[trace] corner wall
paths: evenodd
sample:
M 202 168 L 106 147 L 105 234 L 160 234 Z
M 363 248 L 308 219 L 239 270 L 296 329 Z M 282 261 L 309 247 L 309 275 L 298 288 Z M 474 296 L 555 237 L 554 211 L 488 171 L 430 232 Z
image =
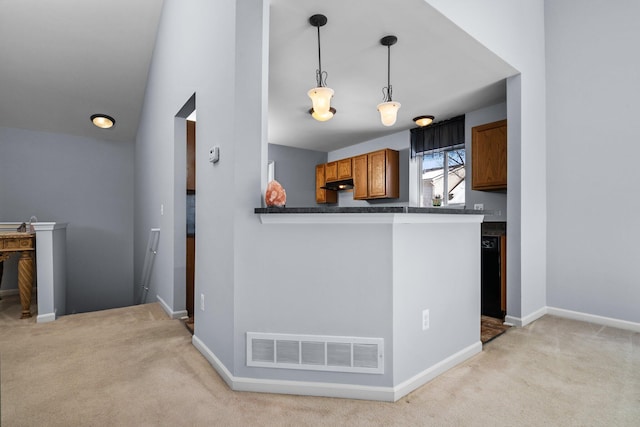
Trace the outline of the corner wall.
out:
M 507 98 L 509 127 L 508 204 L 508 221 L 510 232 L 508 239 L 508 316 L 517 323 L 525 324 L 533 320 L 546 304 L 547 256 L 547 189 L 546 122 L 540 118 L 546 117 L 545 44 L 544 0 L 525 0 L 514 2 L 510 0 L 479 0 L 475 1 L 425 0 L 504 60 L 520 71 L 520 75 L 510 77 L 507 82 Z
M 640 14 L 640 2 L 607 2 L 588 0 L 545 1 L 546 34 L 547 38 L 548 162 L 548 305 L 552 307 L 640 323 L 638 274 L 640 230 L 637 214 L 640 209 L 640 200 L 637 196 L 640 122 L 638 118 L 637 100 L 640 96 L 640 59 L 636 53 L 640 32 L 637 19 Z

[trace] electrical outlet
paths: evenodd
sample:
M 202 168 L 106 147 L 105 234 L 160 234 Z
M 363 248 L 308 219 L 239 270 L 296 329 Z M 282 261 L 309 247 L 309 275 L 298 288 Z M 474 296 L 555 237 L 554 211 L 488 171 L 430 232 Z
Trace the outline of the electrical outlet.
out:
M 478 203 L 474 204 L 474 210 L 484 210 L 484 205 L 481 203 Z
M 422 311 L 422 329 L 424 330 L 428 330 L 430 325 L 429 315 L 429 311 L 430 310 L 426 309 Z
M 203 293 L 201 293 L 200 298 L 200 310 L 203 311 L 205 310 L 205 298 Z

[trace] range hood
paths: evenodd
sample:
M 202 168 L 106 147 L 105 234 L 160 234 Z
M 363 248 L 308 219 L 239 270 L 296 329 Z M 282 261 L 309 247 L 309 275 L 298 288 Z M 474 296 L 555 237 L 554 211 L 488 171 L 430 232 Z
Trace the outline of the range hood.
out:
M 353 189 L 354 183 L 353 184 L 353 179 L 345 179 L 347 180 L 343 180 L 328 182 L 326 182 L 325 186 L 321 187 L 322 189 L 329 190 L 337 191 Z

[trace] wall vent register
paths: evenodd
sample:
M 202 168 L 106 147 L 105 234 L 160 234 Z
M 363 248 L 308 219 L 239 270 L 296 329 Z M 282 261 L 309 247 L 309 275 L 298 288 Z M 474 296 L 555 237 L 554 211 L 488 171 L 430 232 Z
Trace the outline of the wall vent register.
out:
M 247 366 L 276 368 L 361 373 L 384 374 L 384 340 L 380 338 L 347 337 L 262 333 L 247 332 Z

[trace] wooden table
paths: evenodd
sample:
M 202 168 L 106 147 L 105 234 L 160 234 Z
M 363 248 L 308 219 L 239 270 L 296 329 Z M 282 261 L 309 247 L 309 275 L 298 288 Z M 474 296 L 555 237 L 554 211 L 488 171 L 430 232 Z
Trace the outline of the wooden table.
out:
M 0 261 L 4 261 L 14 253 L 22 253 L 18 262 L 18 285 L 22 311 L 21 318 L 28 318 L 32 317 L 30 308 L 31 304 L 31 295 L 34 282 L 34 258 L 33 256 L 35 248 L 35 233 L 27 232 L 0 232 Z

